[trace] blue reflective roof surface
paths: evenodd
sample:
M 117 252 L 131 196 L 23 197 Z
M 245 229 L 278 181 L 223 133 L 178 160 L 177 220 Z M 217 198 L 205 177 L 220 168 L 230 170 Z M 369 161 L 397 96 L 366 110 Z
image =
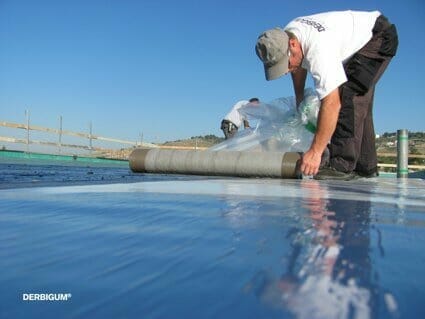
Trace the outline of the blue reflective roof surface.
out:
M 37 169 L 44 183 L 2 182 L 0 195 L 0 318 L 416 318 L 425 313 L 425 249 L 425 203 L 424 180 L 380 178 L 347 182 L 321 182 L 309 179 L 287 180 L 224 178 L 208 178 L 195 176 L 137 175 L 115 168 L 103 173 L 95 168 L 76 185 L 68 180 L 56 180 L 61 174 L 60 167 L 47 179 L 41 166 Z M 86 176 L 81 169 L 66 168 L 70 176 Z M 103 174 L 121 177 L 100 180 L 96 179 Z M 53 298 L 66 300 L 41 301 L 34 298 Z M 23 169 L 9 166 L 2 170 Z

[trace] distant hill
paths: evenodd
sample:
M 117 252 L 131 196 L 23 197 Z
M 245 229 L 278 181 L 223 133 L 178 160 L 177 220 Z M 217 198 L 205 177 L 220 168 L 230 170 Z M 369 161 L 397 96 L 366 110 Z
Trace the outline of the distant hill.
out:
M 157 145 L 166 146 L 174 146 L 195 147 L 193 146 L 202 147 L 210 147 L 223 141 L 224 141 L 224 138 L 213 135 L 207 135 L 203 136 L 196 136 L 185 139 L 178 140 L 172 141 L 168 141 L 164 143 Z M 397 132 L 385 132 L 385 133 L 376 138 L 376 145 L 378 153 L 393 153 L 397 151 Z M 425 154 L 425 132 L 409 132 L 409 154 Z
M 397 154 L 397 132 L 387 132 L 376 138 L 376 146 L 378 154 Z M 421 155 L 425 155 L 425 132 L 409 132 L 409 154 Z M 425 165 L 425 159 L 421 158 L 409 158 L 409 165 Z M 382 156 L 378 156 L 378 163 L 393 163 L 395 162 L 394 158 L 389 157 L 380 155 Z
M 214 135 L 210 134 L 211 135 L 200 136 L 196 136 L 185 139 L 172 141 L 168 141 L 158 145 L 165 146 L 172 146 L 191 147 L 195 147 L 208 148 L 221 142 L 224 141 L 224 138 L 218 137 Z
M 378 153 L 389 153 L 397 151 L 397 133 L 395 132 L 388 133 L 386 132 L 378 137 L 376 140 L 376 145 Z M 409 132 L 409 154 L 425 154 L 425 132 Z

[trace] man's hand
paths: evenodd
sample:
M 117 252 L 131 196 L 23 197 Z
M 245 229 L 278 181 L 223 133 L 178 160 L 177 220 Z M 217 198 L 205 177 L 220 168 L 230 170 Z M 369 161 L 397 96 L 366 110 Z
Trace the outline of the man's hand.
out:
M 322 154 L 318 152 L 317 152 L 310 148 L 306 153 L 304 153 L 302 157 L 300 169 L 302 174 L 307 175 L 316 175 L 318 172 L 321 162 L 321 158 Z

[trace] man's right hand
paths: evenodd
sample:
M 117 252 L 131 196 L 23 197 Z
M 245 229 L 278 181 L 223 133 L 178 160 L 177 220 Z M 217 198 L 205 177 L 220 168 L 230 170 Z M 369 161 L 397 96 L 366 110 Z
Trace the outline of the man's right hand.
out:
M 314 151 L 311 147 L 307 152 L 303 154 L 301 161 L 300 169 L 302 174 L 307 175 L 315 175 L 318 173 L 321 162 L 322 153 Z

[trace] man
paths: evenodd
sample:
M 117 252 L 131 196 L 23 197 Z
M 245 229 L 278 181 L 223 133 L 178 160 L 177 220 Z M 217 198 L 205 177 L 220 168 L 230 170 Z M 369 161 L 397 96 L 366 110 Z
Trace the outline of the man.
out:
M 397 29 L 379 12 L 342 11 L 340 12 L 329 12 L 296 18 L 283 29 L 277 28 L 266 31 L 259 36 L 256 46 L 256 53 L 263 62 L 267 80 L 273 80 L 289 72 L 292 77 L 297 105 L 303 100 L 304 90 L 307 71 L 311 73 L 317 93 L 321 101 L 317 129 L 310 148 L 303 154 L 300 169 L 304 175 L 315 175 L 315 179 L 332 179 L 349 180 L 357 176 L 373 177 L 378 175 L 374 128 L 372 114 L 375 85 L 396 53 L 398 44 Z M 326 161 L 322 155 L 329 153 L 330 158 Z
M 221 123 L 221 128 L 223 131 L 226 139 L 233 137 L 241 126 L 243 124 L 245 129 L 249 127 L 249 123 L 247 119 L 240 114 L 239 109 L 244 106 L 250 103 L 255 104 L 259 104 L 259 98 L 251 98 L 249 101 L 245 100 L 241 100 L 234 105 L 231 110 L 224 118 Z

